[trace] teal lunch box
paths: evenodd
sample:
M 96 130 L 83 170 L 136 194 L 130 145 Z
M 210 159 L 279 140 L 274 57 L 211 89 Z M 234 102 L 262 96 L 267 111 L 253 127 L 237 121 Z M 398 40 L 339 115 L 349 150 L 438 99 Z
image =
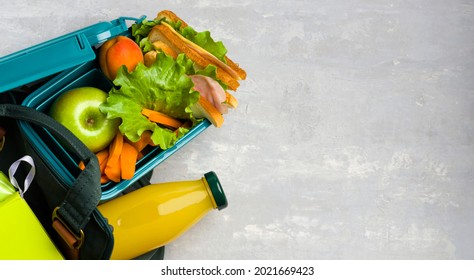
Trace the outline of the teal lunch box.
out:
M 46 113 L 56 98 L 69 89 L 85 86 L 97 87 L 107 92 L 111 89 L 112 83 L 104 76 L 99 67 L 97 56 L 100 45 L 109 39 L 120 35 L 131 36 L 131 29 L 127 22 L 140 22 L 145 18 L 122 17 L 108 22 L 101 22 L 15 53 L 0 58 L 0 93 L 12 91 L 32 83 L 41 84 L 25 97 L 21 105 L 27 106 Z M 72 184 L 80 171 L 77 158 L 66 150 L 45 128 L 36 127 L 24 122 L 20 122 L 20 128 L 29 142 L 34 143 L 38 151 L 42 155 L 55 171 L 58 178 L 67 184 Z M 102 201 L 112 199 L 146 174 L 152 171 L 158 165 L 210 126 L 210 122 L 205 120 L 194 127 L 169 149 L 162 150 L 158 147 L 148 147 L 144 156 L 137 162 L 135 174 L 132 179 L 119 182 L 109 182 L 102 185 Z

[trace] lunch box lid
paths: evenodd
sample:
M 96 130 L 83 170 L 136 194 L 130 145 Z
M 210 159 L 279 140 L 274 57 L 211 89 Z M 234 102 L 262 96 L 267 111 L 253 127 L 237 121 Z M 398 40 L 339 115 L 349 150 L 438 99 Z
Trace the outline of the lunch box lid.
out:
M 146 16 L 142 16 L 141 18 L 123 17 L 107 22 L 101 22 L 28 48 L 0 58 L 0 72 L 1 76 L 0 85 L 0 93 L 22 86 L 49 76 L 78 65 L 94 60 L 96 56 L 93 46 L 100 44 L 113 37 L 120 35 L 128 30 L 127 21 L 130 20 L 137 22 L 141 22 Z

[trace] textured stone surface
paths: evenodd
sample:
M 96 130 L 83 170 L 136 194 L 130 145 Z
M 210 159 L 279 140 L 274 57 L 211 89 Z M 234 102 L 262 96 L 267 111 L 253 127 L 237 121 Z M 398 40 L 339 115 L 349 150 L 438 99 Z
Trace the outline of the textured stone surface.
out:
M 167 247 L 166 259 L 472 259 L 474 255 L 474 171 L 474 81 L 474 6 L 472 1 L 312 1 L 229 1 L 126 1 L 122 0 L 86 1 L 2 1 L 0 12 L 0 56 L 19 50 L 103 20 L 111 20 L 120 16 L 152 16 L 161 9 L 172 9 L 198 30 L 208 29 L 229 48 L 229 56 L 247 69 L 248 77 L 236 94 L 240 107 L 228 114 L 221 129 L 210 128 L 154 170 L 153 181 L 158 182 L 199 178 L 205 172 L 213 170 L 220 176 L 229 200 L 229 208 L 213 212 L 186 234 Z

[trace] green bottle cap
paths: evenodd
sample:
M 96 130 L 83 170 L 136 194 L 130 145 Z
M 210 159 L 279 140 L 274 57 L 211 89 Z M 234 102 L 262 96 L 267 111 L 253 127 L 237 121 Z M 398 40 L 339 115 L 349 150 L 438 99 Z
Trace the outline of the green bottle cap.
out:
M 228 206 L 228 202 L 226 196 L 218 178 L 215 172 L 211 171 L 207 173 L 206 172 L 204 176 L 209 186 L 217 206 L 217 210 L 222 210 Z

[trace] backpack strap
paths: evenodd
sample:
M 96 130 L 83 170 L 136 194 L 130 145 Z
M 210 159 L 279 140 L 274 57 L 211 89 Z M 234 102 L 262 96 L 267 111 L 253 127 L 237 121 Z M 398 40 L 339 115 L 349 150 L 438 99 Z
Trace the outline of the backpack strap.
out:
M 83 229 L 89 221 L 91 215 L 100 201 L 101 196 L 99 163 L 97 158 L 75 135 L 48 115 L 32 108 L 13 104 L 0 104 L 0 116 L 14 119 L 31 123 L 45 128 L 51 133 L 69 150 L 77 156 L 82 161 L 86 163 L 85 168 L 78 176 L 72 186 L 66 186 L 67 192 L 65 197 L 61 204 L 56 207 L 53 214 L 53 226 L 63 239 L 74 249 L 78 251 L 84 239 Z

